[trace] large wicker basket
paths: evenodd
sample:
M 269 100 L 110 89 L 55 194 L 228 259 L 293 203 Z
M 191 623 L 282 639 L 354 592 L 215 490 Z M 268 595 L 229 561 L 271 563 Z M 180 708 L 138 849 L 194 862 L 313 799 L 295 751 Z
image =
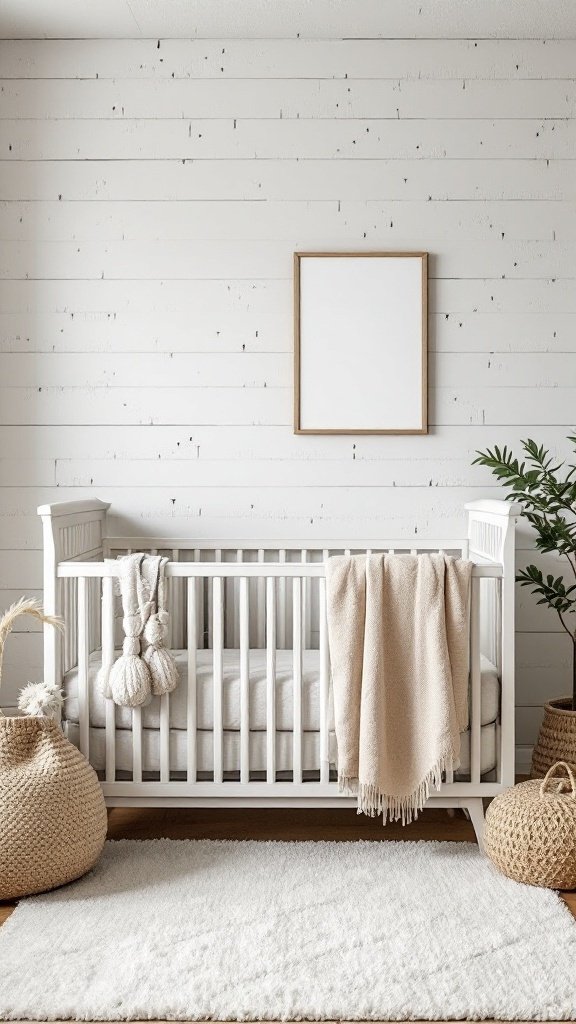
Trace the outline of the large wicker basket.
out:
M 6 900 L 56 887 L 77 878 L 93 867 L 103 847 L 107 825 L 106 809 L 97 776 L 81 753 L 64 737 L 58 724 L 49 718 L 0 718 L 0 899 Z
M 4 717 L 0 710 L 0 900 L 11 899 L 56 887 L 79 877 L 94 865 L 103 847 L 107 825 L 106 810 L 101 788 L 95 772 L 84 757 L 64 736 L 57 722 L 48 717 Z M 53 625 L 59 625 L 58 621 L 44 614 L 35 601 L 23 599 L 10 608 L 0 620 L 0 681 L 4 643 L 17 617 L 23 613 Z
M 559 762 L 551 767 L 543 780 L 533 780 L 519 784 L 496 798 L 489 807 L 486 815 L 485 848 L 487 855 L 502 872 L 514 880 L 529 884 L 561 889 L 576 889 L 576 772 L 569 763 Z M 556 778 L 559 772 L 564 778 Z

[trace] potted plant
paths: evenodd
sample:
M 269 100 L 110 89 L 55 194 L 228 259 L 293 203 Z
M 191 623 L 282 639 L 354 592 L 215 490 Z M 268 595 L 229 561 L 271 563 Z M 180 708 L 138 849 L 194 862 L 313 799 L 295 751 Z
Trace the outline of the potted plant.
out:
M 507 447 L 478 452 L 474 464 L 486 465 L 509 491 L 506 497 L 522 504 L 522 514 L 536 532 L 536 548 L 543 553 L 557 553 L 564 561 L 569 574 L 566 581 L 563 575 L 545 574 L 533 563 L 518 572 L 515 580 L 538 597 L 538 604 L 546 605 L 557 613 L 562 629 L 570 639 L 572 659 L 572 695 L 548 701 L 544 709 L 544 718 L 533 754 L 531 776 L 541 778 L 556 761 L 576 762 L 576 595 L 576 465 L 569 465 L 563 475 L 559 475 L 565 464 L 551 457 L 549 451 L 529 439 L 521 442 L 526 459 L 520 463 Z M 576 436 L 567 438 L 576 447 Z

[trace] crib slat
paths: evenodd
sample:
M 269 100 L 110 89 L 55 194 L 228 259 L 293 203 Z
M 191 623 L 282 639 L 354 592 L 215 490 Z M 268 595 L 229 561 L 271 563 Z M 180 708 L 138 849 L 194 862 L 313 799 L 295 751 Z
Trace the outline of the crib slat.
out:
M 257 578 L 256 591 L 257 612 L 256 619 L 255 644 L 258 649 L 264 648 L 266 644 L 266 581 L 264 576 Z M 259 565 L 264 563 L 264 549 L 258 549 L 257 557 Z
M 319 642 L 320 674 L 320 783 L 329 783 L 329 736 L 328 732 L 329 718 L 329 654 L 327 624 L 326 581 L 325 577 L 321 577 L 319 581 Z
M 111 577 L 105 577 L 102 581 L 102 664 L 104 672 L 109 672 L 114 660 L 114 596 L 113 592 L 114 582 Z M 113 700 L 107 699 L 105 703 L 105 716 L 106 756 L 105 769 L 107 782 L 113 782 L 115 778 L 115 749 L 116 745 L 115 734 L 116 721 L 115 706 Z
M 480 662 L 480 579 L 473 578 L 471 582 L 471 611 L 470 634 L 470 664 L 471 686 L 470 739 L 470 754 L 471 772 L 470 781 L 474 784 L 480 782 L 481 774 L 481 685 Z
M 70 598 L 71 588 L 76 582 L 70 579 L 64 579 L 61 581 L 63 601 L 63 615 L 66 626 L 63 638 L 63 673 L 66 673 L 70 667 L 69 659 L 70 639 L 70 624 L 75 621 L 70 616 L 71 607 Z
M 278 619 L 277 640 L 279 649 L 286 649 L 286 620 L 287 616 L 286 601 L 286 577 L 279 577 L 278 582 L 277 604 L 278 612 Z M 286 563 L 286 549 L 278 549 L 278 563 Z
M 67 590 L 67 608 L 65 614 L 67 623 L 77 623 L 77 592 L 78 580 L 70 580 Z M 77 663 L 77 650 L 75 646 L 77 639 L 77 631 L 70 627 L 65 634 L 66 660 L 66 666 L 65 671 L 67 671 Z
M 293 601 L 292 605 L 293 613 L 293 781 L 296 785 L 302 782 L 302 578 L 294 578 L 293 583 Z
M 102 625 L 101 622 L 100 580 L 95 578 L 89 580 L 89 602 L 91 610 L 89 625 L 89 650 L 90 654 L 100 648 L 100 641 Z
M 181 639 L 182 633 L 182 585 L 181 580 L 174 578 L 167 578 L 164 584 L 168 586 L 170 615 L 170 635 L 168 645 L 171 648 L 179 648 L 183 645 Z M 172 548 L 172 562 L 179 562 L 180 553 L 179 548 Z
M 267 754 L 267 783 L 275 783 L 276 737 L 276 580 L 272 577 L 266 577 L 266 638 L 267 718 L 266 732 Z
M 223 782 L 223 720 L 222 705 L 223 671 L 223 577 L 213 577 L 213 638 L 212 642 L 213 654 L 213 738 L 214 783 L 219 783 Z
M 240 738 L 241 752 L 240 779 L 241 783 L 249 783 L 250 768 L 249 695 L 249 610 L 248 577 L 239 577 L 239 621 L 240 643 Z
M 196 626 L 197 634 L 197 648 L 205 649 L 204 622 L 204 594 L 205 580 L 198 577 L 195 581 L 196 606 L 197 614 L 197 621 Z M 200 562 L 200 549 L 194 549 L 193 556 L 193 561 L 197 563 Z
M 214 582 L 212 578 L 208 578 L 208 622 L 207 626 L 208 632 L 208 648 L 214 648 L 214 609 L 215 605 L 214 592 Z M 214 549 L 214 561 L 218 563 L 222 561 L 222 549 Z M 220 604 L 220 613 L 222 620 L 221 628 L 223 629 L 224 602 L 222 597 Z
M 160 698 L 160 782 L 169 782 L 170 778 L 169 726 L 170 716 L 170 693 L 163 693 Z
M 303 639 L 303 646 L 304 650 L 310 649 L 311 645 L 311 587 L 312 581 L 311 577 L 303 577 L 303 627 L 302 631 Z M 301 549 L 301 561 L 307 564 L 309 554 L 308 549 Z
M 134 707 L 132 711 L 132 781 L 140 783 L 142 779 L 142 711 L 141 707 Z
M 197 775 L 197 680 L 196 676 L 197 654 L 197 614 L 196 601 L 197 579 L 189 577 L 187 583 L 187 660 L 188 666 L 187 717 L 187 782 L 195 782 Z
M 70 630 L 68 635 L 69 641 L 69 668 L 76 664 L 78 661 L 79 650 L 78 645 L 78 632 Z M 71 621 L 78 621 L 78 581 L 76 584 L 72 583 L 71 588 Z
M 226 581 L 227 600 L 226 602 L 226 620 L 225 645 L 231 646 L 235 649 L 239 649 L 240 645 L 240 633 L 241 627 L 239 614 L 240 590 L 240 578 L 236 578 Z M 243 549 L 236 549 L 236 561 L 239 565 L 243 560 L 244 553 Z M 227 599 L 231 594 L 231 600 Z
M 90 719 L 88 670 L 89 666 L 89 634 L 87 588 L 87 581 L 85 577 L 78 577 L 77 615 L 78 663 L 79 724 L 80 749 L 84 756 L 89 760 L 89 737 Z

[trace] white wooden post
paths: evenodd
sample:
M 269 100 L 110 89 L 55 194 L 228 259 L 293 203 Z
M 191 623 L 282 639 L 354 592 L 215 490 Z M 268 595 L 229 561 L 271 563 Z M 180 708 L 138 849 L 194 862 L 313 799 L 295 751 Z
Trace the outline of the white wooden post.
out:
M 87 592 L 87 581 L 85 577 L 78 577 L 77 626 L 78 648 L 78 683 L 80 751 L 89 760 L 90 701 L 89 696 L 89 682 L 88 678 L 89 664 L 89 630 Z
M 196 605 L 197 581 L 196 577 L 189 577 L 187 581 L 187 655 L 188 677 L 187 708 L 187 734 L 186 738 L 187 760 L 187 782 L 195 782 L 197 777 L 197 652 L 197 626 L 198 622 Z
M 256 591 L 257 595 L 256 599 L 257 607 L 255 637 L 255 644 L 258 649 L 264 648 L 266 644 L 266 580 L 264 575 L 258 577 L 256 585 L 257 589 Z M 264 548 L 259 548 L 257 555 L 259 564 L 263 565 L 265 555 Z
M 104 577 L 102 581 L 102 662 L 103 672 L 107 678 L 114 661 L 114 581 L 112 577 Z M 116 735 L 115 737 L 116 719 L 115 705 L 113 699 L 106 699 L 105 706 L 106 762 L 106 782 L 113 782 L 115 777 Z
M 170 732 L 170 693 L 163 693 L 160 698 L 160 781 L 165 783 L 169 781 L 170 777 L 170 752 L 169 748 Z
M 522 508 L 519 503 L 496 500 L 481 500 L 465 504 L 469 514 L 468 533 L 470 557 L 477 555 L 502 564 L 501 604 L 501 721 L 498 774 L 500 783 L 505 786 L 513 786 L 515 779 L 515 568 L 515 525 Z
M 142 767 L 143 763 L 142 750 L 143 735 L 142 734 L 142 707 L 135 707 L 132 711 L 132 781 L 138 783 L 142 783 Z
M 326 588 L 326 577 L 321 577 L 319 581 L 319 647 L 320 671 L 320 781 L 325 784 L 329 782 L 329 656 L 327 621 Z
M 266 728 L 267 756 L 267 783 L 274 783 L 276 776 L 276 629 L 276 579 L 272 577 L 266 577 L 266 684 L 267 694 L 266 703 L 267 724 Z
M 287 616 L 286 603 L 286 588 L 287 584 L 285 576 L 278 577 L 277 590 L 278 624 L 277 633 L 279 649 L 286 649 L 286 620 Z M 286 562 L 286 549 L 278 549 L 278 560 L 281 564 Z
M 213 638 L 213 769 L 214 783 L 222 783 L 223 779 L 223 641 L 223 577 L 213 577 L 213 613 L 212 618 L 213 628 L 212 632 Z
M 470 637 L 470 667 L 471 689 L 470 726 L 470 781 L 474 784 L 479 784 L 481 776 L 481 685 L 480 662 L 480 581 L 472 577 L 471 586 Z
M 299 785 L 302 781 L 302 579 L 297 577 L 293 579 L 293 782 Z
M 52 615 L 62 615 L 62 609 L 60 596 L 62 583 L 58 578 L 58 564 L 64 557 L 77 556 L 85 553 L 93 556 L 102 550 L 102 539 L 105 532 L 106 515 L 110 505 L 98 499 L 88 499 L 79 501 L 53 503 L 39 506 L 37 512 L 41 519 L 43 532 L 43 606 L 46 613 Z M 46 682 L 61 686 L 63 677 L 62 654 L 64 641 L 60 633 L 49 626 L 44 626 L 43 637 L 43 677 Z M 62 546 L 62 535 L 66 527 L 79 524 L 90 524 L 86 535 L 89 551 L 85 552 L 79 549 L 64 553 Z M 75 625 L 75 621 L 67 624 L 71 634 Z
M 239 581 L 239 623 L 240 645 L 240 738 L 241 754 L 240 777 L 241 783 L 248 783 L 250 776 L 250 727 L 249 716 L 250 712 L 249 693 L 250 668 L 249 663 L 249 602 L 248 577 L 242 576 Z

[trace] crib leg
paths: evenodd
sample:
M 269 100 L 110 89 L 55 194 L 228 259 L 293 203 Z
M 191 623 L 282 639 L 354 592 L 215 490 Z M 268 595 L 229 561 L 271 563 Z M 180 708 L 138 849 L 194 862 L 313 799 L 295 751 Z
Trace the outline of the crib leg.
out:
M 484 848 L 483 840 L 484 836 L 484 827 L 485 821 L 484 814 L 483 801 L 481 797 L 477 797 L 468 799 L 464 806 L 468 813 L 473 826 L 480 851 L 483 852 Z

